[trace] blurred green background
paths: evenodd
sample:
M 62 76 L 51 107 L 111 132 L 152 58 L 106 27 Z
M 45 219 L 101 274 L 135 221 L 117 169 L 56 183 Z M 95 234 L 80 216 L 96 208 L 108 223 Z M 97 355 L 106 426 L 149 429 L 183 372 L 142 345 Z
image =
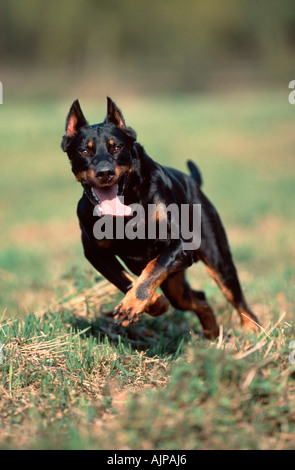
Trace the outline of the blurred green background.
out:
M 294 245 L 295 107 L 288 102 L 288 83 L 294 78 L 295 26 L 295 0 L 231 0 L 198 2 L 194 0 L 145 1 L 141 0 L 71 0 L 46 2 L 41 0 L 2 0 L 0 6 L 0 80 L 3 85 L 3 103 L 0 107 L 1 209 L 0 260 L 1 312 L 7 307 L 9 315 L 42 307 L 74 285 L 88 282 L 84 272 L 94 273 L 83 257 L 75 211 L 81 189 L 72 176 L 67 159 L 60 149 L 66 114 L 73 100 L 78 98 L 89 122 L 100 122 L 105 118 L 107 94 L 111 96 L 123 110 L 127 123 L 136 129 L 139 140 L 154 159 L 184 170 L 186 159 L 191 158 L 199 165 L 203 175 L 205 192 L 217 207 L 225 224 L 243 284 L 257 312 L 269 319 L 278 307 L 293 315 L 295 249 Z M 193 285 L 207 289 L 213 303 L 225 302 L 200 267 L 193 267 L 190 275 Z
M 71 97 L 71 88 L 76 87 L 84 94 L 105 96 L 106 91 L 145 92 L 187 92 L 225 88 L 231 89 L 255 85 L 266 86 L 280 83 L 282 79 L 289 80 L 294 68 L 295 26 L 295 0 L 227 0 L 219 1 L 171 0 L 167 1 L 121 0 L 104 1 L 100 0 L 43 1 L 37 0 L 2 0 L 0 8 L 0 41 L 1 73 L 7 92 L 18 83 L 21 91 L 34 83 L 33 96 L 48 94 L 67 96 Z

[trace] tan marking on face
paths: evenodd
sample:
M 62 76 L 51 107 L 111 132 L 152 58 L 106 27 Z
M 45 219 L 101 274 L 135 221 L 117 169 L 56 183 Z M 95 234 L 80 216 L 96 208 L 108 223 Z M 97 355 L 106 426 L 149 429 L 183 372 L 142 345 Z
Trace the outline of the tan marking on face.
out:
M 93 169 L 90 169 L 86 171 L 85 170 L 77 173 L 75 176 L 76 180 L 79 182 L 83 182 L 87 181 L 88 178 L 93 179 L 95 178 L 95 173 Z
M 93 142 L 91 141 L 89 141 L 87 145 L 90 149 L 93 148 Z
M 87 172 L 86 171 L 83 171 L 79 172 L 79 173 L 75 175 L 76 180 L 81 183 L 83 180 L 87 180 L 86 179 Z
M 127 172 L 129 171 L 129 168 L 126 166 L 115 166 L 116 178 L 117 181 Z
M 109 142 L 110 145 L 114 145 L 114 140 L 112 139 L 110 139 Z

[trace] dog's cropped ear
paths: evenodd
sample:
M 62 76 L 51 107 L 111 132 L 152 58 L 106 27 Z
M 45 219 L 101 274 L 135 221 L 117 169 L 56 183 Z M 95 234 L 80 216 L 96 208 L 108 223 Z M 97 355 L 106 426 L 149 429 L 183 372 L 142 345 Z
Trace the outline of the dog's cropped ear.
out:
M 125 127 L 126 127 L 125 121 L 122 113 L 115 103 L 114 103 L 110 97 L 107 97 L 107 111 L 106 122 L 111 123 L 115 125 L 120 128 Z
M 66 121 L 66 135 L 69 137 L 75 136 L 81 127 L 82 127 L 88 124 L 88 123 L 84 116 L 82 111 L 78 100 L 75 100 L 72 105 L 68 114 Z
M 65 152 L 72 139 L 78 132 L 80 128 L 88 124 L 88 123 L 84 116 L 82 111 L 78 100 L 75 100 L 72 105 L 68 114 L 66 121 L 66 135 L 63 136 L 62 144 L 62 148 Z
M 135 141 L 137 137 L 135 132 L 131 127 L 127 127 L 122 113 L 120 109 L 117 106 L 112 100 L 110 97 L 107 97 L 107 115 L 105 121 L 107 123 L 111 123 L 118 127 L 122 129 L 127 136 L 134 142 Z

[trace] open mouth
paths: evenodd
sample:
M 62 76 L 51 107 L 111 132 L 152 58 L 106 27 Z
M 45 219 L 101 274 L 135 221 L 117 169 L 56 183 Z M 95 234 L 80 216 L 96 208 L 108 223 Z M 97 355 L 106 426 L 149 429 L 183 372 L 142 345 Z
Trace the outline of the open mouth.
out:
M 91 187 L 86 184 L 83 184 L 84 189 L 88 196 L 92 201 L 96 205 L 97 205 L 101 216 L 107 215 L 118 216 L 127 216 L 131 215 L 132 211 L 129 206 L 124 205 L 124 198 L 118 184 L 114 184 L 111 186 L 107 186 L 99 188 L 95 187 Z

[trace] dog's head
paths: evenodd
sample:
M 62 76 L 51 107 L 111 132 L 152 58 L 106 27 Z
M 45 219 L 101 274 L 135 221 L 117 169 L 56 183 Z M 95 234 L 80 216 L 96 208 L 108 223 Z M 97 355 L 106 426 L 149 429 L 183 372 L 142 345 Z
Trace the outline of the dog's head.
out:
M 100 206 L 102 214 L 107 212 L 111 207 L 113 215 L 127 215 L 126 208 L 117 197 L 122 195 L 131 170 L 132 162 L 132 149 L 137 135 L 132 128 L 126 126 L 122 112 L 108 96 L 107 101 L 107 115 L 104 122 L 100 124 L 89 125 L 84 116 L 78 100 L 74 101 L 71 107 L 66 120 L 66 133 L 63 137 L 61 147 L 67 153 L 71 163 L 73 172 L 76 178 L 83 186 L 88 196 Z

